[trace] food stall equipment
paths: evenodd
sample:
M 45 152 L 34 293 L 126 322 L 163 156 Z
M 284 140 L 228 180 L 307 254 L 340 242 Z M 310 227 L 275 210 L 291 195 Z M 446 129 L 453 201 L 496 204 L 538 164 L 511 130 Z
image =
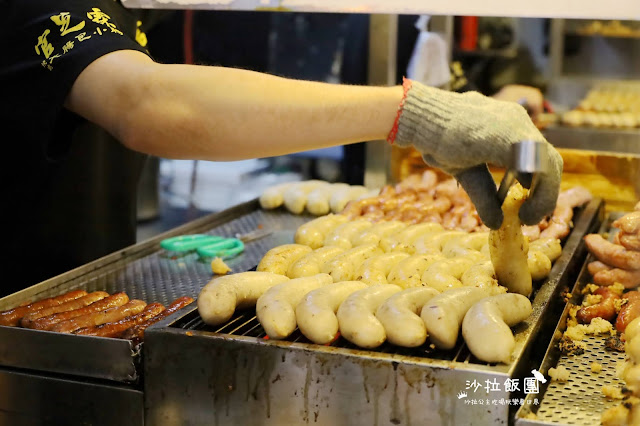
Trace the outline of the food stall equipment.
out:
M 619 367 L 625 359 L 625 353 L 608 349 L 605 344 L 607 335 L 587 336 L 583 342 L 585 347 L 584 354 L 567 355 L 561 352 L 558 345 L 567 326 L 570 305 L 568 304 L 565 308 L 554 332 L 553 337 L 547 349 L 539 370 L 546 374 L 550 368 L 562 367 L 568 370 L 570 375 L 567 381 L 550 381 L 541 387 L 541 393 L 535 397 L 539 398 L 539 404 L 531 404 L 534 395 L 528 396 L 527 401 L 517 412 L 515 422 L 517 426 L 573 424 L 597 426 L 601 424 L 601 414 L 607 409 L 619 404 L 619 400 L 605 398 L 602 386 L 614 386 L 620 388 L 624 387 L 624 382 L 619 376 Z M 581 292 L 589 282 L 590 275 L 586 267 L 587 263 L 595 259 L 589 255 L 571 292 L 570 302 L 576 305 L 580 304 L 583 296 Z M 609 214 L 601 226 L 600 233 L 611 231 L 611 222 L 623 214 L 618 212 Z M 592 371 L 593 362 L 603 367 L 601 371 Z
M 499 384 L 500 389 L 485 392 L 484 387 L 474 396 L 498 400 L 512 397 L 503 386 L 507 378 L 528 376 L 540 354 L 536 354 L 535 341 L 548 341 L 550 328 L 554 326 L 563 305 L 560 294 L 565 287 L 573 285 L 572 279 L 580 269 L 584 258 L 583 235 L 597 228 L 603 212 L 601 200 L 594 200 L 580 211 L 573 232 L 564 245 L 562 257 L 557 260 L 550 275 L 538 289 L 533 301 L 534 313 L 527 321 L 516 328 L 516 348 L 513 361 L 508 365 L 490 365 L 473 358 L 464 344 L 445 352 L 429 348 L 405 349 L 386 344 L 375 350 L 363 350 L 340 339 L 327 346 L 311 344 L 298 332 L 285 341 L 268 340 L 252 309 L 238 313 L 226 324 L 216 327 L 205 326 L 195 309 L 171 324 L 167 323 L 148 329 L 145 335 L 145 422 L 150 425 L 205 424 L 347 424 L 351 425 L 394 424 L 471 424 L 506 423 L 514 406 L 496 404 L 479 406 L 465 404 L 472 383 L 486 384 L 486 379 Z
M 188 307 L 147 330 L 142 348 L 132 347 L 128 341 L 96 337 L 68 335 L 10 327 L 0 327 L 0 380 L 5 390 L 0 396 L 1 420 L 6 424 L 30 424 L 46 421 L 55 424 L 142 425 L 201 424 L 206 419 L 226 425 L 228 420 L 271 422 L 287 417 L 295 423 L 316 421 L 334 425 L 342 419 L 363 420 L 365 424 L 397 422 L 408 424 L 427 418 L 449 419 L 449 413 L 459 413 L 456 422 L 477 419 L 507 419 L 509 407 L 501 406 L 470 409 L 457 399 L 458 392 L 467 391 L 468 381 L 498 380 L 529 373 L 531 360 L 540 359 L 532 342 L 544 335 L 549 320 L 562 308 L 561 289 L 571 284 L 585 257 L 581 237 L 599 225 L 603 211 L 602 200 L 595 200 L 577 212 L 574 229 L 548 279 L 542 284 L 534 299 L 534 315 L 517 329 L 517 351 L 512 365 L 489 365 L 475 361 L 463 344 L 447 354 L 427 348 L 407 350 L 384 346 L 378 351 L 363 351 L 341 341 L 336 347 L 306 344 L 298 334 L 298 341 L 270 342 L 263 339 L 262 328 L 251 313 L 241 312 L 217 334 L 202 324 L 194 306 Z M 198 233 L 230 236 L 258 229 L 271 229 L 269 236 L 247 243 L 245 253 L 228 263 L 237 271 L 250 270 L 270 248 L 292 241 L 294 229 L 310 218 L 279 211 L 262 211 L 257 199 L 217 214 L 210 215 L 0 300 L 0 310 L 30 300 L 55 295 L 73 289 L 125 291 L 133 298 L 166 303 L 180 296 L 195 296 L 211 278 L 210 266 L 195 253 L 182 256 L 171 255 L 159 246 L 163 239 L 179 235 Z M 491 397 L 508 398 L 507 391 Z

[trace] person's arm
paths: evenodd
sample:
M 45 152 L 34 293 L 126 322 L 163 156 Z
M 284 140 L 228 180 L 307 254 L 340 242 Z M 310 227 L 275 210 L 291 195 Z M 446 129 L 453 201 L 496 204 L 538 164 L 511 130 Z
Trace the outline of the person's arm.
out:
M 73 86 L 66 103 L 67 108 L 103 127 L 131 149 L 162 157 L 214 160 L 234 160 L 272 156 L 369 140 L 385 139 L 393 125 L 403 93 L 402 87 L 376 87 L 339 85 L 287 79 L 245 70 L 206 66 L 157 64 L 140 52 L 122 50 L 108 54 L 91 63 L 80 75 Z

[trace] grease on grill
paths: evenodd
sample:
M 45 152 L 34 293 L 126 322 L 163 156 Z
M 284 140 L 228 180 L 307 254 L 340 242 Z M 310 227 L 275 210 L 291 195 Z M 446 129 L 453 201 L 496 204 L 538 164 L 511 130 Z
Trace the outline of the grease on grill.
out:
M 563 336 L 559 342 L 558 347 L 562 354 L 569 356 L 580 355 L 584 354 L 585 348 L 580 344 L 575 342 L 566 336 Z
M 605 339 L 605 349 L 608 351 L 624 352 L 625 350 L 625 342 L 620 339 L 619 335 L 615 335 L 609 337 Z

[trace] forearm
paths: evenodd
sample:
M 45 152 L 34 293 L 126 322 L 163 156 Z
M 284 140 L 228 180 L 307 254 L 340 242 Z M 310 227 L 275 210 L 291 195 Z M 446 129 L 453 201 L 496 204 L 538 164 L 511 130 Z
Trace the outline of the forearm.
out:
M 150 75 L 146 92 L 130 115 L 130 130 L 125 142 L 134 149 L 168 158 L 192 158 L 214 160 L 235 160 L 247 158 L 265 157 L 362 141 L 386 138 L 393 124 L 402 95 L 402 88 L 360 87 L 291 80 L 254 72 L 227 68 L 183 65 L 158 65 Z

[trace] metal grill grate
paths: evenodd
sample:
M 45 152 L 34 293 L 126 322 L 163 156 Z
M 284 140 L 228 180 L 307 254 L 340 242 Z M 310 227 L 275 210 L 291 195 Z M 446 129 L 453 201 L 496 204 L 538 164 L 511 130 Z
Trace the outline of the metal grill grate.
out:
M 587 348 L 584 354 L 570 357 L 561 357 L 557 365 L 566 368 L 570 373 L 570 378 L 566 383 L 551 381 L 544 395 L 544 402 L 536 412 L 538 420 L 556 424 L 583 425 L 600 425 L 600 414 L 608 408 L 618 404 L 620 402 L 607 399 L 602 392 L 602 386 L 611 385 L 619 388 L 625 383 L 616 376 L 618 363 L 624 361 L 624 353 L 606 351 L 604 344 L 605 338 L 600 336 L 590 336 L 584 340 Z M 602 371 L 595 373 L 591 372 L 591 365 L 594 361 L 602 365 Z
M 195 311 L 184 317 L 178 322 L 171 326 L 189 330 L 197 330 L 225 334 L 233 336 L 245 336 L 263 339 L 269 339 L 254 312 L 246 311 L 237 314 L 225 324 L 214 328 L 204 323 Z M 419 357 L 465 363 L 492 365 L 478 360 L 472 356 L 461 338 L 455 348 L 448 351 L 442 351 L 426 346 L 415 348 L 404 348 L 385 343 L 376 349 L 367 349 L 368 351 L 414 357 Z M 312 345 L 316 345 L 307 339 L 297 328 L 294 333 L 285 340 L 289 342 L 300 343 Z M 333 342 L 329 346 L 355 350 L 363 349 L 340 337 Z
M 46 292 L 56 295 L 69 289 L 80 288 L 88 291 L 125 292 L 132 298 L 141 299 L 149 303 L 154 302 L 169 304 L 178 297 L 185 296 L 197 297 L 203 286 L 213 278 L 209 261 L 201 259 L 194 251 L 186 254 L 165 252 L 157 243 L 147 249 L 132 253 L 125 253 L 122 258 L 102 268 L 98 268 L 49 288 Z M 295 229 L 314 217 L 308 216 L 293 215 L 283 211 L 266 211 L 255 209 L 218 226 L 209 226 L 203 229 L 188 229 L 188 233 L 202 233 L 231 237 L 260 229 L 274 231 L 263 238 L 245 243 L 245 250 L 241 255 L 226 262 L 234 272 L 242 272 L 254 267 L 269 249 L 275 246 L 292 242 Z M 47 297 L 48 293 L 43 293 L 41 297 Z M 88 269 L 92 264 L 82 267 Z

